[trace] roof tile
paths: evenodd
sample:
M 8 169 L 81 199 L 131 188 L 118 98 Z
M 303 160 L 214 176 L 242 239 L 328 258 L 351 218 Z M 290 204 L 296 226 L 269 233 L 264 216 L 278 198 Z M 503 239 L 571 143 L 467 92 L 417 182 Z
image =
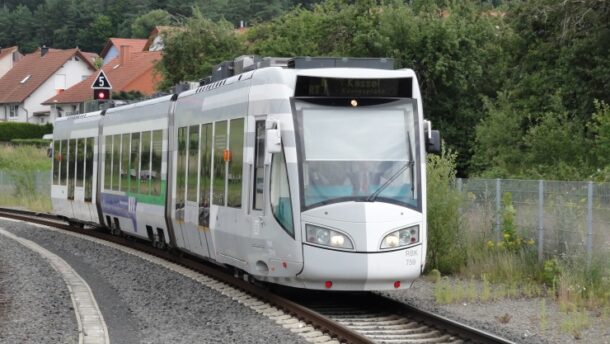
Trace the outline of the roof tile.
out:
M 131 46 L 132 52 L 141 52 L 146 44 L 148 39 L 137 39 L 115 38 L 109 38 L 100 55 L 101 57 L 105 57 L 108 52 L 113 45 L 116 49 L 120 51 L 120 47 L 124 45 Z
M 105 65 L 102 68 L 113 88 L 112 92 L 128 91 L 127 87 L 137 78 L 148 72 L 151 73 L 156 62 L 161 59 L 161 52 L 139 52 L 137 53 L 132 53 L 128 62 L 124 65 L 120 65 L 120 56 L 115 58 Z M 83 102 L 93 98 L 93 94 L 91 86 L 99 73 L 92 73 L 88 78 L 59 94 L 43 102 L 43 104 L 54 104 L 77 103 Z M 140 92 L 150 95 L 154 90 L 154 85 L 151 85 L 150 89 L 146 90 L 140 90 Z
M 51 49 L 42 57 L 39 50 L 33 53 L 26 55 L 14 65 L 15 66 L 0 79 L 0 104 L 15 103 L 21 103 L 44 83 L 48 79 L 69 59 L 75 55 L 77 55 L 90 66 L 91 70 L 94 70 L 92 63 L 86 59 L 78 49 L 59 50 Z

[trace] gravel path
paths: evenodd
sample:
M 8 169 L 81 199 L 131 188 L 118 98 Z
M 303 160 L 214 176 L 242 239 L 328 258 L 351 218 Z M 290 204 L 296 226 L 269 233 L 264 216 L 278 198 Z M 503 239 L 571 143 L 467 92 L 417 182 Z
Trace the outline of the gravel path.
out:
M 1 236 L 0 246 L 0 343 L 78 343 L 78 328 L 70 296 L 60 275 L 38 254 L 10 239 Z M 5 224 L 0 222 L 0 227 Z
M 455 304 L 441 305 L 436 304 L 434 294 L 435 284 L 420 278 L 411 289 L 398 291 L 382 292 L 383 294 L 425 310 L 483 329 L 518 343 L 587 343 L 599 343 L 610 344 L 610 315 L 605 316 L 594 312 L 587 314 L 591 326 L 581 331 L 580 339 L 576 338 L 566 330 L 566 326 L 573 314 L 568 315 L 560 310 L 558 305 L 551 299 L 534 298 L 506 299 L 487 303 L 477 302 L 463 302 Z
M 104 315 L 112 343 L 306 343 L 303 339 L 278 326 L 274 322 L 188 278 L 138 258 L 110 248 L 66 235 L 45 230 L 30 225 L 0 220 L 0 226 L 17 235 L 33 241 L 66 260 L 89 284 Z M 22 249 L 13 243 L 0 240 L 0 266 L 5 270 L 52 269 L 33 254 L 21 251 L 22 255 L 29 255 L 38 261 L 20 259 L 15 252 Z M 70 319 L 68 323 L 75 332 L 76 321 L 70 307 L 71 303 L 63 282 L 54 274 L 55 279 L 31 292 L 53 304 L 60 298 L 53 293 L 63 294 Z M 35 333 L 58 333 L 63 336 L 53 340 L 30 340 L 37 343 L 69 343 L 74 341 L 64 336 L 67 330 L 49 322 L 47 317 L 45 329 Z M 7 333 L 19 333 L 23 331 L 39 331 L 28 322 L 18 325 L 28 329 L 22 329 L 12 322 L 5 325 Z M 31 307 L 24 307 L 19 317 L 27 319 L 34 314 Z M 34 273 L 25 282 L 39 279 L 38 273 Z M 11 307 L 7 315 L 11 317 L 18 317 Z M 4 333 L 0 326 L 0 342 L 4 341 Z M 5 288 L 7 294 L 14 294 L 16 290 Z M 28 292 L 24 292 L 22 299 L 32 297 Z M 6 343 L 25 342 L 21 340 L 7 340 Z M 21 262 L 15 266 L 14 261 Z

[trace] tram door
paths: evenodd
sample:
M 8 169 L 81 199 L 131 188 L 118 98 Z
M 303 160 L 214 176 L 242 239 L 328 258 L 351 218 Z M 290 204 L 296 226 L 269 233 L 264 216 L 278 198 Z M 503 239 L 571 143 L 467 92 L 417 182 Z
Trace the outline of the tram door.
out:
M 264 225 L 264 213 L 265 181 L 265 118 L 255 120 L 255 127 L 254 143 L 247 143 L 254 146 L 254 155 L 253 170 L 251 176 L 252 197 L 250 206 L 251 212 L 251 219 L 252 223 L 251 228 L 251 238 L 254 242 L 252 243 L 256 248 L 256 241 L 262 239 L 261 232 Z
M 68 153 L 68 199 L 72 202 L 73 216 L 86 221 L 96 221 L 96 214 L 92 211 L 96 210 L 91 206 L 92 199 L 93 153 L 93 138 L 78 138 L 69 140 Z
M 175 215 L 176 219 L 175 228 L 179 228 L 184 247 L 193 253 L 203 256 L 210 256 L 210 252 L 208 240 L 206 233 L 208 229 L 203 207 L 209 197 L 209 178 L 206 174 L 209 169 L 209 153 L 211 136 L 211 124 L 184 126 L 178 129 L 178 144 L 176 210 Z

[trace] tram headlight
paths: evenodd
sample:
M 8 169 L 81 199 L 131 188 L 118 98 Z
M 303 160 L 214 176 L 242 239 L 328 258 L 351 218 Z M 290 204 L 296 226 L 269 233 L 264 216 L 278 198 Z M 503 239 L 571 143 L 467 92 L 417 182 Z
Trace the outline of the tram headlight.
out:
M 419 225 L 413 226 L 395 231 L 385 236 L 381 244 L 381 249 L 387 249 L 410 245 L 419 242 Z
M 353 249 L 353 244 L 349 237 L 337 231 L 313 225 L 306 224 L 306 241 L 310 243 L 336 248 L 347 249 Z

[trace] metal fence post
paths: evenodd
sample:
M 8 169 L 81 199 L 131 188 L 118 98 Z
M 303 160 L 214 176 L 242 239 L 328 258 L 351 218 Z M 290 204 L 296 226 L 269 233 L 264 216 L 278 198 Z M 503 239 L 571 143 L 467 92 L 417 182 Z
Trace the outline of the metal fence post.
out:
M 593 218 L 593 184 L 590 180 L 588 183 L 588 203 L 587 208 L 588 206 L 587 225 L 587 240 L 586 244 L 587 254 L 587 264 L 590 265 L 592 256 L 592 246 L 593 228 L 592 224 Z
M 539 180 L 539 198 L 538 221 L 538 261 L 541 263 L 543 260 L 544 254 L 543 250 L 544 250 L 544 180 Z
M 500 194 L 501 190 L 501 179 L 497 178 L 499 179 L 496 179 L 496 227 L 495 229 L 496 241 L 499 241 L 501 236 L 500 237 L 501 215 L 501 198 Z

